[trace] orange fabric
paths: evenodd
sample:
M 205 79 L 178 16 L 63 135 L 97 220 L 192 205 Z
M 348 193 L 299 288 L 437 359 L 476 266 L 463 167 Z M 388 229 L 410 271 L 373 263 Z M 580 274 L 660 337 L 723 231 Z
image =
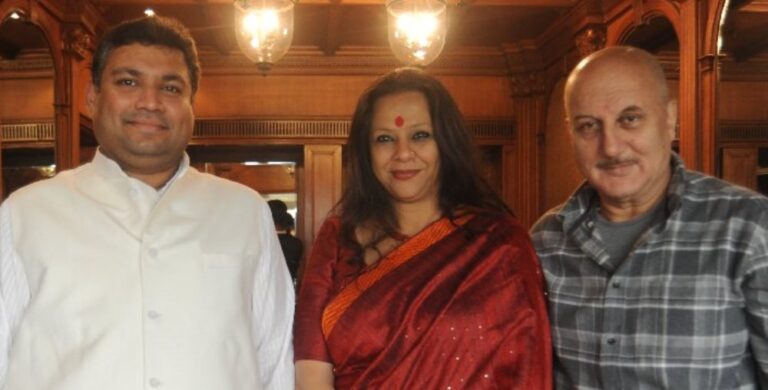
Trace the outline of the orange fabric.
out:
M 375 283 L 390 272 L 411 259 L 452 232 L 459 226 L 463 225 L 470 218 L 466 216 L 453 221 L 448 218 L 443 218 L 437 221 L 389 253 L 371 270 L 359 276 L 356 280 L 345 287 L 327 306 L 323 312 L 322 323 L 323 335 L 328 338 L 336 323 L 350 305 L 363 293 Z

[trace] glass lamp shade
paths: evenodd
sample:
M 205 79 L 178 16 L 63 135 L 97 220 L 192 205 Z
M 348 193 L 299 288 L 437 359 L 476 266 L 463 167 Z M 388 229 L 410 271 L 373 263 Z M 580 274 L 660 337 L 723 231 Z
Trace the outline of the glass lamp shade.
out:
M 266 72 L 270 70 L 272 65 L 283 57 L 288 50 L 292 42 L 294 26 L 294 0 L 237 0 L 235 4 L 235 32 L 238 45 L 248 59 L 256 63 L 261 71 Z
M 388 37 L 391 50 L 397 59 L 409 65 L 418 66 L 426 66 L 437 58 L 443 49 L 447 32 L 447 10 L 446 3 L 442 0 L 392 0 L 387 3 L 388 23 Z

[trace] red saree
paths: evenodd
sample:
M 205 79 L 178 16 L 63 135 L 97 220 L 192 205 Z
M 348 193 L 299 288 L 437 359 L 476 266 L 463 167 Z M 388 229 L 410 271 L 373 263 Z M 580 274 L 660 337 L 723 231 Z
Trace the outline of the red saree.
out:
M 354 253 L 339 245 L 339 220 L 331 219 L 324 224 L 312 251 L 300 294 L 295 324 L 294 350 L 296 360 L 308 359 L 326 361 L 334 365 L 335 389 L 551 389 L 551 349 L 541 273 L 526 231 L 512 219 L 496 215 L 478 214 L 456 224 L 446 219 L 434 223 L 390 253 L 371 269 L 364 272 L 347 261 Z

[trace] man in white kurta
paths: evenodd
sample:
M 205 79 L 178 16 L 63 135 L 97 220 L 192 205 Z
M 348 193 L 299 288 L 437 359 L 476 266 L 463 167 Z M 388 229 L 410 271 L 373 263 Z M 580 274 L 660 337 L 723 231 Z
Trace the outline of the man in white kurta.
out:
M 94 60 L 94 82 L 87 99 L 94 118 L 94 132 L 101 145 L 92 162 L 16 191 L 0 208 L 0 376 L 5 390 L 122 390 L 151 389 L 198 390 L 293 389 L 291 334 L 294 298 L 292 285 L 266 203 L 257 193 L 241 185 L 196 171 L 183 151 L 191 135 L 193 119 L 191 106 L 199 69 L 189 66 L 193 53 L 164 40 L 142 37 L 139 43 L 117 39 L 101 62 Z M 178 26 L 163 19 L 144 19 L 106 36 L 105 40 L 155 29 L 173 35 Z

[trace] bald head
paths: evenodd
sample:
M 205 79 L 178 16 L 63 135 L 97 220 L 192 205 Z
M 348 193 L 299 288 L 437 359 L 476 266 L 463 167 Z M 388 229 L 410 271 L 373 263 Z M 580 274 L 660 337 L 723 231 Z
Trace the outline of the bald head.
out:
M 565 88 L 565 104 L 567 112 L 571 106 L 570 101 L 573 97 L 575 89 L 586 83 L 593 83 L 597 81 L 610 82 L 615 79 L 626 78 L 631 78 L 651 89 L 651 92 L 657 96 L 660 104 L 667 104 L 670 99 L 666 77 L 660 64 L 653 55 L 641 49 L 627 46 L 613 46 L 596 52 L 583 59 L 574 69 L 569 76 Z
M 579 167 L 589 183 L 599 193 L 602 215 L 612 221 L 620 221 L 635 217 L 647 211 L 663 197 L 670 177 L 671 142 L 675 135 L 677 103 L 670 99 L 666 79 L 661 67 L 652 55 L 639 49 L 627 47 L 612 47 L 597 52 L 584 59 L 569 76 L 565 92 L 565 102 L 572 144 Z

